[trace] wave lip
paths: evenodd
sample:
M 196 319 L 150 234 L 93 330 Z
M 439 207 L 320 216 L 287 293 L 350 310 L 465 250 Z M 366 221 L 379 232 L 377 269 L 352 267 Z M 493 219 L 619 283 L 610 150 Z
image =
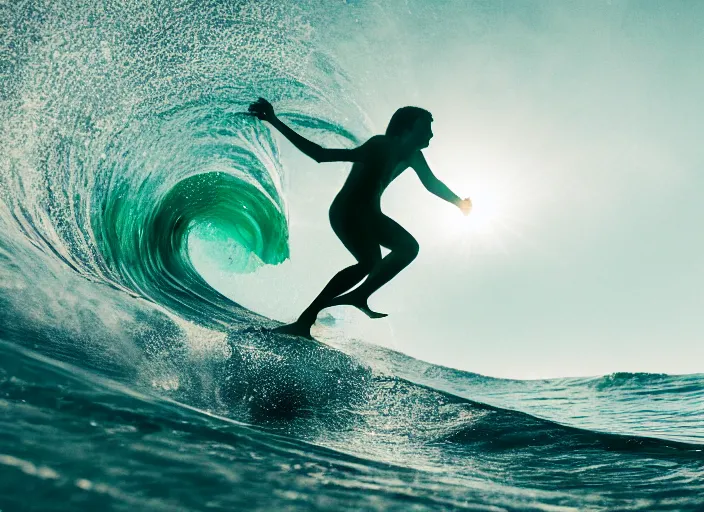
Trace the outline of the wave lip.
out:
M 153 126 L 125 132 L 108 154 L 103 165 L 110 171 L 99 174 L 111 177 L 91 222 L 100 235 L 97 240 L 103 254 L 108 256 L 108 267 L 117 270 L 119 280 L 135 291 L 173 310 L 187 314 L 199 302 L 209 303 L 217 309 L 231 310 L 233 304 L 213 290 L 194 269 L 189 256 L 189 238 L 194 232 L 204 236 L 216 236 L 237 246 L 242 257 L 238 270 L 251 270 L 251 264 L 277 264 L 288 257 L 288 232 L 281 190 L 280 167 L 271 151 L 273 145 L 257 121 L 240 113 L 245 105 L 237 103 L 218 104 L 213 101 L 176 109 L 150 121 Z M 149 173 L 153 168 L 159 168 L 159 173 Z
M 193 268 L 188 246 L 200 238 L 231 246 L 228 270 L 249 271 L 263 264 L 276 264 L 288 258 L 286 211 L 282 190 L 283 168 L 268 126 L 244 113 L 252 100 L 264 95 L 277 105 L 277 110 L 300 128 L 356 141 L 356 137 L 328 119 L 363 120 L 358 104 L 342 93 L 348 80 L 330 55 L 314 47 L 306 7 L 284 3 L 268 4 L 208 1 L 199 5 L 165 2 L 156 13 L 150 4 L 109 1 L 98 6 L 68 0 L 50 1 L 15 3 L 1 13 L 10 59 L 0 95 L 0 221 L 9 228 L 0 233 L 0 248 L 26 244 L 82 276 L 147 299 L 195 322 L 243 323 L 256 317 L 210 287 Z M 358 122 L 357 131 L 364 131 L 363 122 Z

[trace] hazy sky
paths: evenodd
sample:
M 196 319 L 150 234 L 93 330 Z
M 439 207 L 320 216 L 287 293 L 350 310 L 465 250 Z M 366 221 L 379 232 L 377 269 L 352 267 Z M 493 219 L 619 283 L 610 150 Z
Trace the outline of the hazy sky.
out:
M 371 299 L 371 307 L 391 314 L 386 320 L 371 320 L 353 311 L 334 311 L 346 336 L 360 337 L 431 362 L 494 376 L 525 378 L 603 374 L 618 371 L 689 373 L 704 371 L 704 143 L 704 3 L 687 1 L 457 2 L 358 2 L 335 14 L 336 25 L 329 30 L 329 49 L 354 85 L 355 97 L 376 132 L 382 132 L 393 110 L 407 103 L 422 106 L 433 112 L 435 137 L 425 153 L 436 175 L 460 195 L 472 197 L 476 211 L 468 218 L 425 190 L 410 169 L 384 195 L 383 209 L 413 233 L 421 244 L 419 259 Z M 347 173 L 348 165 L 318 164 L 301 156 L 283 139 L 279 139 L 287 171 L 292 261 L 233 282 L 211 275 L 214 284 L 240 302 L 280 320 L 293 320 L 337 270 L 353 262 L 328 225 L 327 208 Z

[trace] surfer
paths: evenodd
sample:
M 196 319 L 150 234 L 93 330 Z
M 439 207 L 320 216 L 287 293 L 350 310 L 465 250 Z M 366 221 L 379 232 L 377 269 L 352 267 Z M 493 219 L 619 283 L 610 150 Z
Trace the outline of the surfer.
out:
M 338 272 L 294 323 L 278 327 L 275 332 L 310 337 L 310 330 L 319 312 L 328 307 L 339 305 L 350 305 L 356 307 L 372 318 L 380 318 L 388 315 L 369 309 L 368 298 L 411 263 L 418 254 L 419 244 L 411 234 L 381 211 L 381 195 L 390 183 L 409 167 L 413 168 L 427 190 L 458 207 L 465 215 L 469 214 L 472 204 L 469 198 L 463 199 L 456 195 L 432 173 L 421 151 L 428 146 L 433 135 L 431 127 L 432 115 L 422 108 L 409 106 L 400 108 L 393 114 L 384 135 L 375 135 L 360 146 L 352 149 L 326 149 L 295 132 L 277 117 L 271 104 L 261 97 L 249 106 L 249 113 L 269 123 L 285 136 L 294 146 L 317 162 L 345 161 L 353 163 L 350 173 L 342 188 L 333 201 L 329 211 L 329 219 L 334 232 L 358 262 Z M 382 259 L 381 246 L 391 251 Z

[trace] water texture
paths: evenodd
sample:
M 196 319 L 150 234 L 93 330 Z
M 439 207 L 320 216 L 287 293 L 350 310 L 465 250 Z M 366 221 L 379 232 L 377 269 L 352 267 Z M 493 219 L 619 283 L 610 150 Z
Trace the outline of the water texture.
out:
M 242 113 L 258 95 L 273 100 L 286 123 L 324 143 L 351 146 L 370 134 L 367 118 L 339 60 L 319 43 L 325 17 L 366 7 L 360 3 L 177 1 L 34 1 L 0 3 L 0 510 L 605 510 L 701 510 L 704 504 L 704 375 L 614 374 L 602 377 L 522 381 L 498 379 L 436 366 L 361 341 L 340 339 L 329 346 L 263 333 L 274 322 L 215 291 L 198 273 L 188 253 L 191 240 L 228 244 L 231 278 L 289 258 L 285 163 L 267 126 Z

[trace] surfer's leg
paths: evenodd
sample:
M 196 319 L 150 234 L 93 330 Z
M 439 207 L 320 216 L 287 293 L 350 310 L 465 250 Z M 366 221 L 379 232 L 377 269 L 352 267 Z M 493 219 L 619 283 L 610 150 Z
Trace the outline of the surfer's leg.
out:
M 346 268 L 338 272 L 328 283 L 314 300 L 303 312 L 294 323 L 279 327 L 273 330 L 276 332 L 306 337 L 311 338 L 310 330 L 321 310 L 331 305 L 331 300 L 355 286 L 366 277 L 375 265 L 375 260 L 368 260 Z
M 310 336 L 310 328 L 314 323 L 319 312 L 323 309 L 330 306 L 332 299 L 346 292 L 361 282 L 381 262 L 381 249 L 374 237 L 370 237 L 367 229 L 368 223 L 361 218 L 357 218 L 344 214 L 348 212 L 337 212 L 331 208 L 331 224 L 335 233 L 352 255 L 357 259 L 358 263 L 341 270 L 332 278 L 318 295 L 293 324 L 280 327 L 276 331 L 291 334 Z M 365 302 L 359 307 L 369 315 L 386 316 L 370 311 Z
M 300 316 L 296 323 L 310 326 L 314 323 L 319 312 L 329 305 L 330 301 L 335 297 L 349 290 L 360 282 L 372 271 L 376 264 L 376 260 L 363 260 L 363 261 L 339 271 L 328 283 L 319 294 Z
M 411 234 L 389 217 L 383 215 L 374 226 L 375 236 L 381 245 L 391 250 L 374 269 L 363 283 L 353 291 L 333 299 L 332 305 L 338 305 L 347 304 L 359 307 L 359 304 L 366 304 L 370 296 L 399 273 L 415 259 L 419 251 L 419 244 Z

